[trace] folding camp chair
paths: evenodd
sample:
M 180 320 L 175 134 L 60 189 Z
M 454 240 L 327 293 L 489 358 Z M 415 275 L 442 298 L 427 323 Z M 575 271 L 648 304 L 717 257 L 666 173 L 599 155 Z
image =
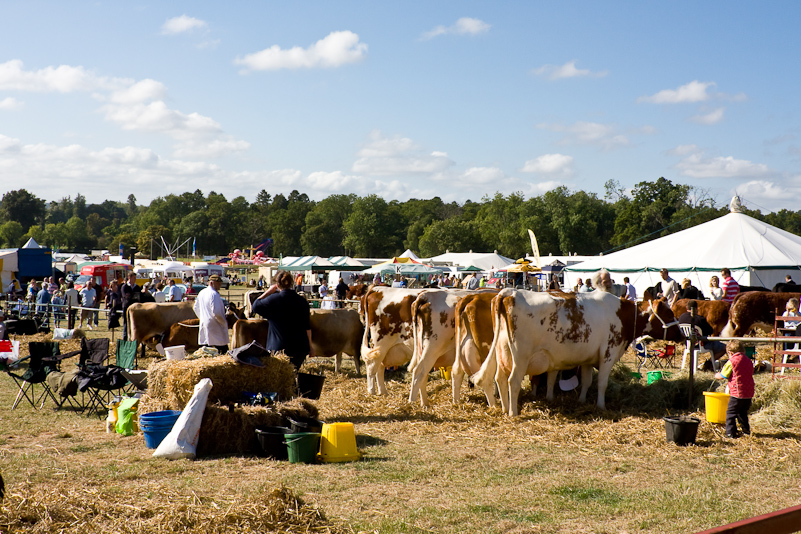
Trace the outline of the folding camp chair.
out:
M 661 348 L 654 349 L 654 353 L 660 363 L 660 367 L 665 368 L 671 368 L 675 367 L 675 345 L 671 344 L 667 344 L 664 349 L 659 349 Z
M 122 339 L 116 341 L 116 360 L 115 365 L 117 369 L 122 370 L 129 371 L 136 368 L 136 360 L 138 347 L 138 343 L 134 340 L 120 340 Z M 128 380 L 124 387 L 125 392 L 135 392 L 138 388 Z
M 638 373 L 649 361 L 653 368 L 657 368 L 661 366 L 661 364 L 656 354 L 648 349 L 645 341 L 641 339 L 635 343 L 634 349 L 638 364 Z
M 12 406 L 12 410 L 17 407 L 24 397 L 34 409 L 38 403 L 41 409 L 49 396 L 57 406 L 61 405 L 46 382 L 46 377 L 50 372 L 59 370 L 60 362 L 69 356 L 60 354 L 60 345 L 56 342 L 29 342 L 29 356 L 20 359 L 10 365 L 6 372 L 15 382 L 20 390 Z M 22 362 L 27 362 L 27 370 L 22 375 L 12 371 L 18 369 Z M 37 384 L 42 388 L 42 392 L 37 395 L 34 388 Z
M 80 370 L 77 377 L 79 385 L 78 389 L 88 397 L 82 406 L 90 413 L 94 412 L 98 413 L 102 405 L 102 400 L 97 391 L 97 385 L 101 382 L 107 371 L 107 362 L 110 356 L 109 350 L 110 340 L 106 338 L 87 339 L 83 337 L 81 344 L 80 357 L 78 365 Z
M 699 326 L 694 326 L 690 324 L 683 323 L 678 325 L 685 339 L 685 348 L 682 361 L 681 370 L 685 368 L 686 362 L 688 355 L 692 354 L 692 358 L 691 365 L 697 366 L 699 357 L 703 353 L 708 353 L 711 359 L 713 365 L 713 369 L 716 373 L 719 369 L 719 365 L 715 358 L 712 350 L 703 346 L 703 335 Z

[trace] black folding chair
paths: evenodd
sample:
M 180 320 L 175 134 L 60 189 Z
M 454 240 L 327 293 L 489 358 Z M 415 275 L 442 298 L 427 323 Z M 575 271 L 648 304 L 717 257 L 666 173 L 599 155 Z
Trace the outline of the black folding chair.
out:
M 70 356 L 60 354 L 60 346 L 58 342 L 29 342 L 29 356 L 20 359 L 13 363 L 5 372 L 12 378 L 20 389 L 12 406 L 14 410 L 24 398 L 34 409 L 38 403 L 41 409 L 49 396 L 57 406 L 61 405 L 54 395 L 46 381 L 47 375 L 53 371 L 60 371 L 60 361 Z M 22 362 L 27 362 L 27 368 L 23 374 L 16 372 Z M 41 387 L 42 392 L 36 395 L 35 386 Z
M 86 341 L 82 346 L 82 352 L 80 365 L 82 369 L 79 375 L 79 390 L 87 394 L 88 400 L 85 406 L 88 414 L 94 413 L 101 417 L 111 398 L 114 391 L 122 392 L 129 381 L 122 375 L 122 370 L 133 367 L 134 351 L 118 355 L 117 362 L 123 366 L 108 365 L 109 353 L 109 341 L 106 337 Z

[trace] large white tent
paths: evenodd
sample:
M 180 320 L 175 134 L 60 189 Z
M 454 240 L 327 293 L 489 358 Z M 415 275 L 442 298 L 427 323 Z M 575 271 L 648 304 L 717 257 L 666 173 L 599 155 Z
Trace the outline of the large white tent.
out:
M 668 236 L 604 256 L 599 256 L 587 261 L 568 267 L 564 270 L 566 288 L 574 287 L 577 279 L 589 276 L 603 268 L 608 269 L 615 283 L 621 283 L 627 275 L 641 297 L 643 290 L 661 281 L 660 270 L 666 267 L 673 279 L 680 283 L 686 277 L 709 298 L 709 280 L 716 275 L 720 278 L 720 269 L 728 267 L 740 285 L 771 287 L 780 282 L 784 282 L 787 274 L 793 275 L 796 282 L 801 281 L 801 237 L 755 219 L 733 209 L 732 213 Z
M 451 253 L 449 252 L 423 260 L 425 264 L 431 262 L 435 264 L 451 264 L 462 267 L 474 266 L 479 268 L 483 271 L 489 271 L 499 269 L 514 263 L 514 260 L 495 253 L 475 253 L 471 251 L 467 253 Z

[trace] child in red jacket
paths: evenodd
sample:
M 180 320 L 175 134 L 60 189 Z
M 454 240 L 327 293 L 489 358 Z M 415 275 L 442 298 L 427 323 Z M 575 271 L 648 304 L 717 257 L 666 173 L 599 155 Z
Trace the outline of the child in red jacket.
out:
M 725 433 L 728 438 L 738 438 L 737 421 L 739 421 L 743 434 L 750 434 L 750 427 L 748 419 L 748 411 L 751 405 L 754 394 L 753 364 L 749 358 L 745 356 L 743 343 L 739 341 L 730 341 L 727 345 L 727 351 L 729 355 L 729 361 L 721 372 L 716 373 L 715 377 L 719 379 L 728 379 L 730 398 L 726 414 Z M 729 375 L 729 363 L 731 370 Z

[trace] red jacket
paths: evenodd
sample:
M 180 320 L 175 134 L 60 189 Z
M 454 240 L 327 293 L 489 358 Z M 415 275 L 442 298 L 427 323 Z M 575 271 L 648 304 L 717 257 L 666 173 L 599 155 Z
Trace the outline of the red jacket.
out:
M 729 382 L 729 392 L 732 397 L 743 399 L 748 399 L 753 398 L 755 388 L 753 376 L 753 362 L 741 352 L 731 354 L 730 359 L 732 366 L 732 375 Z

